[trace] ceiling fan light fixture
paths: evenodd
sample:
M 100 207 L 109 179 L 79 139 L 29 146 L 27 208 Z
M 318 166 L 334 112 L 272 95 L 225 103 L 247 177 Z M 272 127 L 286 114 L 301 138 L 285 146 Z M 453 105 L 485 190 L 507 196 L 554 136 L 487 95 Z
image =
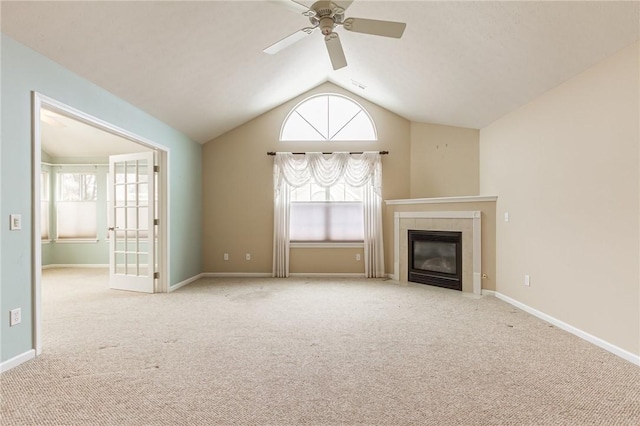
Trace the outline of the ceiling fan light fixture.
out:
M 310 8 L 294 0 L 290 0 L 297 9 L 307 9 L 302 14 L 308 17 L 313 27 L 297 31 L 263 50 L 265 53 L 274 54 L 300 40 L 318 28 L 322 32 L 330 59 L 334 70 L 337 70 L 347 65 L 339 35 L 333 31 L 337 26 L 341 26 L 346 30 L 353 32 L 396 38 L 400 38 L 404 32 L 406 23 L 357 18 L 344 19 L 345 10 L 350 6 L 353 0 L 340 0 L 339 3 L 324 0 L 316 1 Z
M 319 25 L 323 35 L 327 36 L 332 33 L 335 26 L 335 21 L 330 17 L 324 17 L 320 19 Z

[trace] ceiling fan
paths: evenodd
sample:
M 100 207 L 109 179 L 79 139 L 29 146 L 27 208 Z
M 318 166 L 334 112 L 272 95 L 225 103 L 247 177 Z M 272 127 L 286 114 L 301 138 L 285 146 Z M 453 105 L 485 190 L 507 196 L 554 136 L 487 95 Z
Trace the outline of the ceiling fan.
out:
M 349 31 L 395 38 L 401 38 L 407 23 L 358 18 L 344 18 L 345 11 L 354 0 L 342 0 L 338 2 L 330 1 L 317 1 L 310 7 L 293 0 L 271 0 L 284 5 L 301 13 L 308 18 L 313 26 L 303 28 L 277 42 L 263 50 L 266 54 L 274 54 L 304 38 L 319 28 L 324 36 L 330 59 L 334 70 L 344 68 L 347 64 L 343 49 L 338 35 L 334 30 L 338 25 Z

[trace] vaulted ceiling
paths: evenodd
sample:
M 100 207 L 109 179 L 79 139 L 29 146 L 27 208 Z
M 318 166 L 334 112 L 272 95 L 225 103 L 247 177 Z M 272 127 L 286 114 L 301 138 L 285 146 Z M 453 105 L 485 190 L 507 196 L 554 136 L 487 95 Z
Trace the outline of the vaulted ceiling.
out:
M 407 22 L 407 29 L 400 40 L 338 30 L 349 66 L 333 71 L 321 34 L 317 32 L 273 56 L 261 52 L 265 47 L 310 24 L 307 18 L 273 1 L 156 1 L 1 2 L 2 32 L 190 136 L 202 144 L 327 80 L 411 120 L 480 129 L 640 38 L 639 2 L 557 2 L 353 1 L 345 16 Z M 310 6 L 312 1 L 299 1 Z

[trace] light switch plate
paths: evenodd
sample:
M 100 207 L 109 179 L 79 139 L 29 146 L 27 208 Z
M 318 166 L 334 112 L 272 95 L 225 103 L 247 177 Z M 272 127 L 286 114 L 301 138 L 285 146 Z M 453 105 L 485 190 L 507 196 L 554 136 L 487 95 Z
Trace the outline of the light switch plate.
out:
M 21 215 L 19 214 L 10 214 L 10 230 L 21 230 Z
M 10 310 L 10 326 L 14 326 L 20 324 L 21 322 L 21 308 L 15 308 L 17 309 Z

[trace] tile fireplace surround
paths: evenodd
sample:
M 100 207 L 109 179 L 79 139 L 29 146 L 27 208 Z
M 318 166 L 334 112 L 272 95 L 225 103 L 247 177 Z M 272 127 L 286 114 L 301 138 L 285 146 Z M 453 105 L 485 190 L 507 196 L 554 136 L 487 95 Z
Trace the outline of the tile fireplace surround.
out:
M 462 232 L 462 263 L 463 267 L 462 280 L 462 291 L 481 295 L 481 211 L 426 211 L 424 212 L 395 212 L 394 217 L 394 274 L 392 278 L 401 282 L 408 282 L 408 229 L 419 230 L 456 231 Z

